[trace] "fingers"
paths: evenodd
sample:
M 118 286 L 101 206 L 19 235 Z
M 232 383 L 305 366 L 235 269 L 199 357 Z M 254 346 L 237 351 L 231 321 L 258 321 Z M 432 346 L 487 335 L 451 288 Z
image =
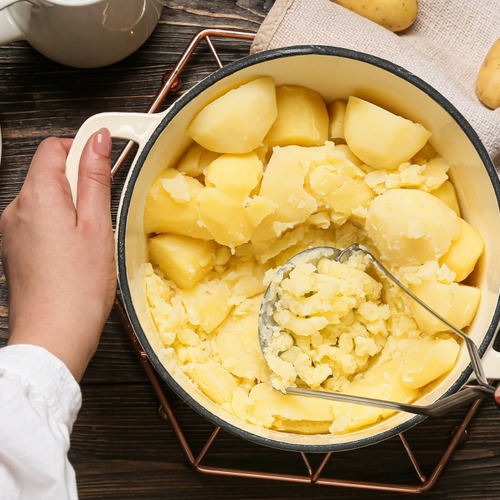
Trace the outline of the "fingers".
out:
M 36 151 L 31 162 L 23 188 L 24 192 L 39 183 L 44 186 L 44 189 L 50 192 L 52 189 L 63 190 L 63 192 L 70 193 L 69 186 L 65 174 L 66 158 L 72 143 L 72 139 L 64 139 L 52 137 L 42 141 Z
M 90 138 L 83 151 L 80 162 L 78 182 L 77 211 L 79 220 L 83 220 L 92 221 L 110 213 L 110 195 L 111 177 L 110 173 L 111 165 L 110 157 L 111 151 L 111 137 L 109 132 L 106 128 L 102 128 Z

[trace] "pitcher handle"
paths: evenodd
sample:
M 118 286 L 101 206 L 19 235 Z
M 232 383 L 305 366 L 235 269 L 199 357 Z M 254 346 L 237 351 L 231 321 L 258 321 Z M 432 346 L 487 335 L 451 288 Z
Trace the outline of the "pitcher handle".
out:
M 79 163 L 84 148 L 91 135 L 103 127 L 107 128 L 110 131 L 111 137 L 130 140 L 138 143 L 139 147 L 136 156 L 142 150 L 154 129 L 158 126 L 163 116 L 162 114 L 134 113 L 110 112 L 97 114 L 92 116 L 85 121 L 78 131 L 76 135 L 66 161 L 66 174 L 70 187 L 74 204 L 76 207 Z

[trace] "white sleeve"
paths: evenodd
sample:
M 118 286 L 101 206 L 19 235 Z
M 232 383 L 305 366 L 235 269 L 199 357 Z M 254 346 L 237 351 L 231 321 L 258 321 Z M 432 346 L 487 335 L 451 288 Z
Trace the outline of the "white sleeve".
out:
M 29 345 L 12 345 L 0 349 L 0 500 L 35 499 L 74 499 L 78 497 L 74 470 L 67 458 L 72 427 L 81 405 L 81 392 L 78 384 L 62 361 L 41 347 Z

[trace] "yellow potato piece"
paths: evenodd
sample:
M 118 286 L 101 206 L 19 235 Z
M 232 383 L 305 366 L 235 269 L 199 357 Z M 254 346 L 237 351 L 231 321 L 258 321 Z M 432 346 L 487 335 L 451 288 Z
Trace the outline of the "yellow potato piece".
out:
M 213 187 L 206 187 L 198 194 L 197 201 L 197 212 L 201 222 L 217 243 L 231 247 L 235 247 L 243 244 L 249 241 L 252 235 L 254 228 L 246 215 L 242 200 L 237 199 L 217 188 Z
M 459 237 L 461 229 L 459 219 L 453 210 L 436 197 L 428 193 L 414 189 L 393 189 L 375 198 L 369 205 L 366 222 L 366 228 L 369 238 L 373 241 L 384 260 L 396 266 L 419 265 L 429 261 L 438 259 L 448 251 L 453 241 Z
M 186 236 L 171 234 L 161 234 L 148 239 L 148 249 L 150 261 L 160 269 L 167 279 L 172 280 L 175 284 L 181 288 L 191 288 L 197 283 L 211 270 L 215 260 L 215 246 L 214 242 L 195 239 Z
M 457 195 L 455 188 L 451 182 L 447 180 L 438 188 L 432 191 L 431 190 L 431 194 L 437 197 L 442 201 L 448 206 L 459 216 L 461 215 L 460 207 Z
M 252 237 L 252 242 L 265 241 L 279 236 L 284 232 L 305 221 L 317 208 L 317 200 L 304 189 L 305 179 L 312 165 L 327 161 L 328 157 L 332 152 L 334 147 L 332 143 L 322 146 L 309 148 L 297 146 L 276 147 L 264 173 L 259 194 L 273 201 L 276 205 L 276 210 L 262 221 L 260 225 L 256 228 Z
M 344 142 L 345 138 L 344 133 L 344 125 L 345 113 L 347 105 L 345 101 L 340 100 L 336 100 L 328 106 L 329 120 L 329 138 L 336 143 L 339 141 Z
M 362 161 L 357 157 L 354 154 L 349 148 L 346 144 L 336 144 L 336 149 L 337 151 L 341 151 L 345 154 L 346 159 L 358 167 L 360 167 L 363 165 L 363 161 Z
M 480 302 L 481 292 L 480 288 L 455 283 L 447 284 L 432 282 L 409 286 L 410 290 L 425 303 L 445 319 L 458 329 L 462 329 L 470 324 L 475 315 Z M 430 334 L 451 330 L 448 326 L 423 308 L 420 304 L 413 300 L 409 303 L 410 309 L 419 328 L 424 332 Z
M 461 233 L 458 239 L 455 240 L 446 254 L 442 256 L 439 262 L 447 265 L 450 269 L 456 273 L 455 281 L 459 282 L 464 280 L 473 270 L 484 249 L 484 244 L 481 235 L 467 222 L 460 218 Z
M 207 105 L 197 115 L 189 126 L 187 132 L 189 136 L 206 149 L 220 153 L 246 154 L 259 147 L 277 117 L 276 91 L 273 79 L 269 77 L 260 77 L 231 90 Z
M 276 93 L 278 114 L 276 120 L 266 136 L 265 141 L 270 147 L 277 146 L 297 145 L 304 146 L 320 146 L 328 139 L 328 124 L 329 120 L 326 106 L 321 96 L 315 91 L 303 87 L 283 85 L 277 88 Z
M 263 358 L 259 342 L 258 331 L 256 327 L 260 308 L 261 296 L 252 300 L 248 300 L 235 308 L 233 315 L 229 318 L 218 328 L 215 342 L 218 352 L 221 357 L 223 366 L 235 376 L 251 380 L 265 380 L 269 378 L 269 370 Z
M 207 150 L 198 144 L 193 142 L 192 144 L 181 158 L 177 166 L 178 171 L 192 177 L 197 177 L 203 174 L 206 167 L 219 156 L 219 153 L 215 153 Z
M 203 393 L 216 403 L 221 404 L 231 402 L 233 391 L 237 388 L 237 383 L 235 379 L 223 366 L 216 362 L 208 362 L 206 363 L 192 363 L 186 366 L 185 370 L 189 377 L 193 379 L 199 387 Z
M 370 166 L 377 168 L 395 169 L 401 164 L 411 159 L 425 144 L 432 134 L 421 125 L 394 114 L 374 104 L 350 95 L 347 105 L 344 122 L 344 131 L 346 143 L 355 155 Z
M 211 187 L 216 187 L 236 200 L 242 201 L 249 196 L 254 189 L 259 185 L 263 170 L 263 164 L 255 152 L 243 155 L 225 154 L 220 156 L 212 162 L 205 170 L 205 185 Z
M 182 304 L 184 305 L 190 323 L 196 326 L 200 326 L 204 332 L 208 334 L 213 332 L 226 318 L 234 306 L 230 302 L 232 295 L 232 290 L 225 281 L 213 279 L 208 282 L 202 282 L 192 288 L 180 291 Z
M 401 377 L 402 382 L 405 386 L 416 389 L 423 387 L 451 370 L 454 366 L 460 350 L 460 344 L 452 337 L 444 339 L 438 338 L 429 338 L 415 339 L 408 344 L 403 354 L 404 362 Z
M 418 12 L 418 0 L 332 0 L 336 3 L 394 32 L 398 32 L 409 28 L 415 20 Z
M 203 190 L 203 186 L 198 180 L 182 174 L 175 169 L 167 169 L 156 178 L 147 194 L 144 217 L 145 233 L 173 233 L 207 240 L 212 238 L 209 232 L 198 223 L 199 218 L 196 207 L 196 199 L 199 192 Z

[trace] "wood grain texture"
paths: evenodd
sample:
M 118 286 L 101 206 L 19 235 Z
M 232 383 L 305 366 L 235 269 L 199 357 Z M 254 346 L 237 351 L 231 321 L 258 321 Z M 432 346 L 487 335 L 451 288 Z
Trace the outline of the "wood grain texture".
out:
M 208 497 L 217 499 L 322 498 L 366 498 L 375 499 L 402 498 L 401 494 L 256 479 L 220 476 L 196 472 L 190 466 L 170 424 L 160 416 L 158 401 L 117 314 L 113 310 L 105 327 L 99 348 L 82 382 L 83 406 L 73 431 L 70 457 L 77 474 L 80 499 L 204 499 Z M 64 67 L 49 61 L 22 41 L 0 48 L 0 122 L 3 145 L 0 172 L 0 211 L 16 196 L 22 184 L 31 159 L 40 141 L 51 135 L 71 137 L 87 117 L 102 111 L 145 111 L 160 86 L 164 73 L 172 68 L 192 37 L 205 28 L 223 28 L 256 31 L 272 4 L 271 0 L 167 0 L 159 26 L 148 41 L 135 54 L 112 66 L 96 70 L 81 70 Z M 500 499 L 500 415 L 490 402 L 483 405 L 474 420 L 467 439 L 455 453 L 437 483 L 424 498 L 473 499 Z M 332 455 L 327 465 L 324 476 L 373 481 L 418 482 L 400 441 L 396 439 L 360 450 Z M 221 431 L 207 457 L 208 464 L 245 469 L 305 474 L 304 462 L 299 454 L 267 449 Z M 425 422 L 406 434 L 425 472 L 429 474 L 462 413 L 458 412 L 446 418 Z M 165 389 L 194 451 L 198 453 L 214 428 L 210 423 Z M 200 48 L 183 75 L 181 92 L 216 68 L 207 48 Z M 0 346 L 6 342 L 8 308 L 6 278 L 0 268 Z M 217 47 L 224 63 L 248 54 L 248 44 L 223 41 Z M 112 209 L 115 214 L 127 165 L 116 177 L 113 192 Z M 311 456 L 311 463 L 317 464 L 322 456 Z M 116 155 L 123 145 L 119 143 L 113 147 Z

